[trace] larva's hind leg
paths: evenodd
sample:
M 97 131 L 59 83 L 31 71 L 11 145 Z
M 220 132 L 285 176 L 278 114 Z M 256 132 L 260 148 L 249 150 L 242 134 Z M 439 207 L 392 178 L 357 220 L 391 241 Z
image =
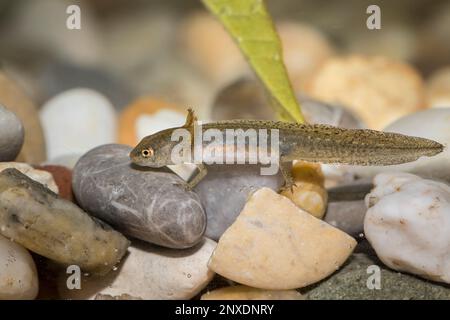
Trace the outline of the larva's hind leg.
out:
M 284 185 L 281 189 L 281 190 L 285 190 L 289 189 L 292 193 L 293 192 L 293 188 L 295 184 L 294 179 L 292 175 L 292 161 L 283 161 L 283 157 L 282 159 L 281 157 L 279 167 L 284 179 Z
M 208 171 L 207 170 L 206 166 L 204 164 L 200 164 L 197 166 L 197 170 L 198 170 L 194 176 L 188 181 L 188 186 L 189 190 L 191 190 L 206 176 Z

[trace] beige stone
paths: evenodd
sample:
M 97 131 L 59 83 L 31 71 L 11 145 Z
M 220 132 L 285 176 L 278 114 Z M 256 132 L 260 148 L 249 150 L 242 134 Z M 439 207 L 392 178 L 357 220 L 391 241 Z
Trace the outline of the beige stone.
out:
M 282 44 L 284 61 L 294 88 L 298 92 L 303 90 L 305 85 L 314 74 L 325 61 L 334 55 L 334 50 L 325 35 L 312 26 L 291 21 L 282 21 L 276 25 Z
M 201 243 L 192 248 L 180 250 L 170 249 L 143 243 L 136 243 L 128 249 L 129 253 L 116 270 L 105 276 L 97 277 L 82 277 L 81 290 L 68 290 L 66 286 L 67 275 L 63 274 L 60 279 L 59 288 L 60 295 L 66 299 L 121 299 L 189 299 L 197 295 L 212 279 L 215 273 L 207 268 L 208 261 L 217 244 L 215 241 L 205 238 Z
M 53 177 L 52 174 L 46 171 L 35 169 L 29 165 L 25 163 L 13 162 L 0 162 L 0 173 L 4 170 L 9 168 L 13 168 L 18 170 L 22 173 L 26 175 L 33 180 L 39 182 L 52 191 L 59 194 L 59 190 Z
M 356 242 L 352 237 L 305 212 L 297 207 L 288 199 L 267 188 L 262 188 L 255 192 L 249 200 L 233 225 L 222 235 L 209 263 L 211 269 L 221 275 L 236 282 L 257 288 L 273 290 L 284 290 L 304 287 L 321 280 L 336 271 L 345 261 L 356 246 Z
M 237 285 L 239 286 L 234 286 L 217 289 L 206 293 L 201 296 L 201 300 L 304 300 L 304 298 L 298 291 L 294 290 L 264 290 L 241 285 Z
M 38 282 L 38 277 L 35 264 L 31 256 L 27 250 L 21 246 L 0 235 L 0 300 L 18 299 L 23 300 L 33 299 L 37 296 L 39 287 Z
M 307 90 L 310 95 L 320 100 L 331 103 L 339 103 L 351 109 L 370 127 L 376 129 L 381 129 L 398 118 L 412 112 L 419 110 L 425 106 L 425 93 L 423 81 L 419 73 L 410 65 L 383 57 L 373 56 L 351 55 L 353 56 L 339 57 L 328 59 L 308 85 Z
M 301 209 L 305 210 L 317 218 L 321 219 L 324 215 L 326 210 L 328 197 L 327 191 L 324 187 L 324 176 L 322 172 L 320 164 L 309 163 L 301 161 L 297 161 L 293 166 L 292 171 L 295 183 L 292 189 L 284 189 L 280 194 L 288 198 Z
M 181 24 L 179 34 L 179 40 L 184 52 L 189 60 L 202 70 L 205 75 L 218 86 L 222 85 L 240 77 L 245 74 L 249 74 L 249 69 L 246 61 L 231 37 L 220 23 L 213 16 L 206 12 L 196 12 L 187 17 Z
M 46 153 L 44 137 L 38 113 L 37 108 L 31 100 L 27 96 L 19 86 L 18 86 L 2 72 L 0 72 L 0 103 L 16 114 L 23 124 L 25 134 L 23 147 L 17 159 L 21 161 L 33 164 L 38 164 L 42 162 L 46 159 Z
M 431 76 L 427 81 L 426 85 L 427 95 L 427 105 L 430 107 L 450 107 L 450 65 L 445 68 L 439 69 L 438 71 L 434 72 Z

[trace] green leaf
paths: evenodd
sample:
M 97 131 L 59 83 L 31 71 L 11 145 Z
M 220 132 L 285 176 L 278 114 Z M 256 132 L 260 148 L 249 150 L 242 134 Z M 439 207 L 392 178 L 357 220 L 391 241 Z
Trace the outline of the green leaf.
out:
M 273 99 L 272 104 L 280 119 L 287 121 L 292 121 L 303 123 L 304 119 L 299 105 L 292 88 L 283 60 L 281 44 L 270 15 L 267 10 L 264 1 L 260 0 L 202 0 L 205 5 L 221 22 L 236 42 L 254 70 L 263 83 Z

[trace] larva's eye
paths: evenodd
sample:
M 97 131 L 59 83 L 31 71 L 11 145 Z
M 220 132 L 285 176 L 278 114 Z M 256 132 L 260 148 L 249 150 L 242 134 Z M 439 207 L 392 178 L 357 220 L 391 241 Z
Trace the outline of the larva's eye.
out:
M 147 158 L 152 157 L 154 153 L 153 149 L 149 148 L 145 149 L 144 148 L 141 152 L 142 157 Z

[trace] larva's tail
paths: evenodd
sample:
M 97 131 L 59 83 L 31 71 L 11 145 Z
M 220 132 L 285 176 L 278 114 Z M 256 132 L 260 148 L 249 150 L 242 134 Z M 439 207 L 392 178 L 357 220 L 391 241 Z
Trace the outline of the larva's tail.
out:
M 423 156 L 431 157 L 440 153 L 444 150 L 444 146 L 441 144 L 432 140 L 395 133 L 384 132 L 366 129 L 346 129 L 323 125 L 304 125 L 305 134 L 309 143 L 302 144 L 302 150 L 296 150 L 297 155 L 303 160 L 315 162 L 330 163 L 337 163 L 355 165 L 378 165 L 382 166 L 400 164 L 414 161 Z

